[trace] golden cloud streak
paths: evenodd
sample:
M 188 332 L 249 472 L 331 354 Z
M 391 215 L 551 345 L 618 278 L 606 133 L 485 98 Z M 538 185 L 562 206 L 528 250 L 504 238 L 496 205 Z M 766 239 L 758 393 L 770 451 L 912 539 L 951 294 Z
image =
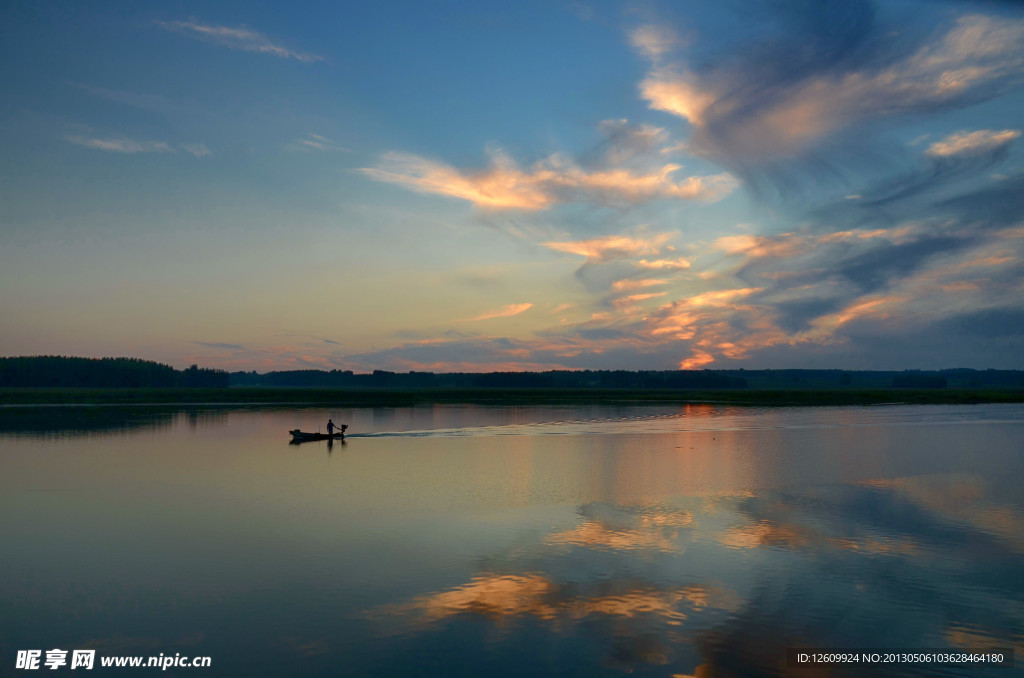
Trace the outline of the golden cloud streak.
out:
M 980 130 L 972 132 L 961 132 L 953 134 L 938 142 L 933 143 L 926 151 L 927 155 L 935 157 L 947 157 L 957 155 L 991 151 L 1007 144 L 1020 136 L 1021 132 L 1017 130 L 1003 130 L 998 132 L 990 130 Z
M 513 161 L 500 153 L 493 154 L 491 168 L 477 172 L 464 172 L 450 166 L 410 154 L 388 152 L 377 167 L 360 169 L 362 173 L 376 180 L 400 185 L 420 192 L 446 195 L 466 200 L 481 208 L 539 210 L 564 202 L 639 203 L 657 199 L 717 200 L 731 192 L 736 185 L 736 180 L 727 174 L 707 176 L 691 176 L 677 182 L 671 178 L 682 166 L 668 163 L 654 172 L 644 174 L 625 169 L 586 171 L 555 155 L 526 171 L 519 169 Z
M 675 234 L 671 233 L 663 233 L 649 238 L 614 235 L 580 241 L 550 242 L 541 243 L 541 245 L 561 252 L 583 256 L 592 261 L 603 261 L 659 253 L 661 249 Z
M 522 313 L 533 307 L 533 303 L 520 303 L 518 304 L 509 304 L 497 310 L 485 313 L 481 315 L 465 320 L 468 322 L 515 316 Z
M 622 280 L 614 282 L 611 288 L 617 291 L 630 291 L 643 288 L 668 284 L 669 280 L 659 279 L 646 279 L 642 280 Z

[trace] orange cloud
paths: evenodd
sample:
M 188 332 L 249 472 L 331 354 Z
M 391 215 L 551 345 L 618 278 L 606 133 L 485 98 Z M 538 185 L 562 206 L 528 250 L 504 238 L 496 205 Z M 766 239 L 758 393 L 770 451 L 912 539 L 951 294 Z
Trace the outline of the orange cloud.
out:
M 646 279 L 642 280 L 621 280 L 613 283 L 612 288 L 618 291 L 629 291 L 643 288 L 668 284 L 669 280 L 659 279 Z
M 510 304 L 505 306 L 500 309 L 482 314 L 473 318 L 468 319 L 467 321 L 475 321 L 486 320 L 496 318 L 515 316 L 528 310 L 533 307 L 533 303 L 520 303 L 518 304 Z
M 554 250 L 586 257 L 591 261 L 604 261 L 639 256 L 647 254 L 658 254 L 663 246 L 675 235 L 671 233 L 663 233 L 649 238 L 615 235 L 580 241 L 554 242 L 545 242 L 540 244 Z
M 676 182 L 672 177 L 682 166 L 667 164 L 652 172 L 643 173 L 625 169 L 583 170 L 557 154 L 525 171 L 502 153 L 493 153 L 490 169 L 476 172 L 464 172 L 450 166 L 409 154 L 391 153 L 385 155 L 376 168 L 362 168 L 361 172 L 374 179 L 403 186 L 421 192 L 446 195 L 466 200 L 481 208 L 540 210 L 559 203 L 572 202 L 620 203 L 633 204 L 658 199 L 717 200 L 731 192 L 736 185 L 736 180 L 727 174 L 708 176 L 690 176 Z
M 743 289 L 721 290 L 705 292 L 688 298 L 679 303 L 687 306 L 719 306 L 727 304 L 731 304 L 734 300 L 762 291 L 762 288 L 741 288 Z
M 636 265 L 642 268 L 652 269 L 675 270 L 686 269 L 690 267 L 690 262 L 683 258 L 678 258 L 673 260 L 663 259 L 650 261 L 643 259 L 636 262 Z
M 667 292 L 654 293 L 636 294 L 618 298 L 612 300 L 611 304 L 617 308 L 628 308 L 636 306 L 639 302 L 649 300 L 649 299 L 662 297 L 668 294 Z
M 854 319 L 869 315 L 879 315 L 882 309 L 908 301 L 907 297 L 892 295 L 878 295 L 871 297 L 859 299 L 838 312 L 824 316 L 812 321 L 812 325 L 818 333 L 825 331 L 830 334 L 836 328 Z
M 473 174 L 464 174 L 455 168 L 410 154 L 390 153 L 384 156 L 380 167 L 361 169 L 363 173 L 377 180 L 400 185 L 422 192 L 447 195 L 469 201 L 480 207 L 515 208 L 534 210 L 547 208 L 554 199 L 540 187 L 536 179 L 520 171 L 507 159 L 497 155 L 490 170 Z
M 704 89 L 693 81 L 697 79 L 686 71 L 663 69 L 651 74 L 642 82 L 640 88 L 642 96 L 649 102 L 651 108 L 674 114 L 685 119 L 697 127 L 704 122 L 704 112 L 717 100 L 718 94 Z

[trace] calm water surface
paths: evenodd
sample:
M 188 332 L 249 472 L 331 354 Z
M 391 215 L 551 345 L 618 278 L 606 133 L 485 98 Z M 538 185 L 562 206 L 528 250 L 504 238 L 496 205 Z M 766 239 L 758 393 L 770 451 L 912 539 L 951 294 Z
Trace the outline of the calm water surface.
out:
M 802 408 L 668 407 L 516 407 L 434 406 L 410 408 L 249 410 L 80 407 L 0 409 L 0 675 L 32 673 L 13 670 L 18 649 L 97 649 L 97 655 L 206 655 L 212 668 L 167 670 L 165 676 L 487 676 L 1012 675 L 1024 656 L 1024 406 L 990 405 Z M 1017 649 L 1017 667 L 832 667 L 816 672 L 786 667 L 787 647 Z M 329 417 L 351 425 L 347 443 L 288 445 L 288 429 L 321 430 Z M 109 675 L 156 674 L 159 669 L 107 669 Z

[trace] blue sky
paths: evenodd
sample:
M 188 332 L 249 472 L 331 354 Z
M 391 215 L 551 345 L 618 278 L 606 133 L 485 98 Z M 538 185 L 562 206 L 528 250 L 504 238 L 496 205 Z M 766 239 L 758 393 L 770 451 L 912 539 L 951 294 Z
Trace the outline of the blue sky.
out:
M 966 367 L 1024 368 L 1024 179 L 1019 138 L 1024 122 L 1024 11 L 1011 2 L 735 2 L 713 3 L 191 3 L 9 3 L 0 10 L 0 174 L 1 354 L 132 355 L 183 366 L 193 362 L 229 369 L 473 370 L 824 367 L 875 369 Z

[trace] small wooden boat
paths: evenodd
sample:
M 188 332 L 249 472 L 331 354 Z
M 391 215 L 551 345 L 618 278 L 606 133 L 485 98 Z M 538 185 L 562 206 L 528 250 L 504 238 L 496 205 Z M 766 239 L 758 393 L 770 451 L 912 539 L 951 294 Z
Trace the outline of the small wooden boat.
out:
M 342 431 L 337 432 L 333 434 L 304 432 L 297 429 L 289 431 L 293 442 L 302 442 L 324 440 L 341 440 L 345 437 Z

